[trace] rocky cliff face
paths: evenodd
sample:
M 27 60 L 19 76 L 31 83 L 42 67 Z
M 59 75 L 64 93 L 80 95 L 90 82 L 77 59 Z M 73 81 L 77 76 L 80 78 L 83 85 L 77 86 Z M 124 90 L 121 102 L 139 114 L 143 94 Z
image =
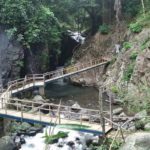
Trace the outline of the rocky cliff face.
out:
M 119 54 L 116 58 L 116 59 L 115 63 L 110 65 L 106 73 L 106 81 L 104 82 L 108 83 L 112 82 L 121 88 L 121 87 L 125 86 L 128 88 L 128 92 L 130 92 L 132 91 L 133 93 L 138 92 L 139 94 L 140 90 L 139 92 L 141 86 L 150 86 L 149 84 L 150 78 L 149 79 L 150 71 L 150 29 L 148 28 L 147 28 L 142 31 L 142 32 L 138 34 L 134 34 L 129 32 L 127 34 L 127 38 L 128 42 L 125 44 L 128 44 L 128 47 L 124 46 Z
M 116 29 L 112 30 L 112 32 L 111 33 L 107 35 L 103 35 L 99 33 L 87 40 L 84 45 L 82 45 L 79 49 L 74 52 L 73 59 L 79 63 L 87 63 L 92 60 L 101 58 L 102 57 L 113 59 L 114 55 L 116 55 L 116 49 L 115 45 L 117 44 L 121 44 L 123 41 L 125 37 L 126 26 L 123 24 L 124 25 L 120 26 L 120 33 L 117 32 Z M 104 82 L 105 78 L 106 78 L 105 74 L 107 70 L 107 66 L 103 67 L 102 67 L 86 72 L 82 73 L 78 75 L 72 77 L 71 80 L 73 83 L 78 84 L 92 86 L 94 85 L 95 86 L 97 85 L 99 81 Z
M 9 39 L 3 28 L 0 28 L 0 85 L 8 83 L 6 82 L 17 77 L 19 77 L 20 73 L 20 71 L 23 61 L 22 63 L 23 56 L 24 58 L 23 51 L 23 50 L 19 43 L 11 39 Z
M 141 87 L 146 88 L 150 86 L 150 30 L 149 28 L 145 28 L 139 33 L 132 33 L 126 28 L 127 29 L 123 28 L 122 33 L 119 33 L 120 40 L 120 44 L 121 48 L 119 53 L 115 53 L 115 44 L 117 43 L 117 39 L 115 37 L 117 36 L 115 32 L 110 35 L 100 35 L 98 34 L 94 37 L 90 41 L 88 46 L 82 50 L 84 52 L 78 60 L 78 63 L 84 62 L 84 63 L 101 56 L 108 57 L 112 60 L 108 66 L 105 66 L 105 68 L 101 68 L 97 69 L 72 77 L 72 82 L 78 83 L 86 85 L 96 85 L 99 81 L 103 84 L 108 85 L 108 89 L 115 86 L 115 90 L 125 90 L 127 94 L 128 93 L 141 93 Z

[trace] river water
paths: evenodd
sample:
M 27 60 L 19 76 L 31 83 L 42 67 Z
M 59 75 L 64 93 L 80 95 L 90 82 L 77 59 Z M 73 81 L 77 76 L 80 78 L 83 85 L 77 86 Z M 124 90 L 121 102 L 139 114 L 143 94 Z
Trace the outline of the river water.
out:
M 63 104 L 67 105 L 71 105 L 76 102 L 82 107 L 87 108 L 95 109 L 99 109 L 98 94 L 99 96 L 98 90 L 96 88 L 92 87 L 86 87 L 76 86 L 63 81 L 62 79 L 57 81 L 56 81 L 47 85 L 45 89 L 45 93 L 47 98 L 52 100 L 53 103 L 59 103 L 60 101 L 61 100 Z M 104 109 L 108 109 L 109 106 L 107 102 L 104 102 Z

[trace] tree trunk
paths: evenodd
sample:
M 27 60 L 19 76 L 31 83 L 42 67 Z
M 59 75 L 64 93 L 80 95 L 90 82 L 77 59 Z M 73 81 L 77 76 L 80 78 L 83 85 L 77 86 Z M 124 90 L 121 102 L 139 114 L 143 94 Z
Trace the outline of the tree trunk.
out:
M 141 1 L 143 12 L 144 18 L 145 16 L 145 9 L 144 0 L 141 0 Z

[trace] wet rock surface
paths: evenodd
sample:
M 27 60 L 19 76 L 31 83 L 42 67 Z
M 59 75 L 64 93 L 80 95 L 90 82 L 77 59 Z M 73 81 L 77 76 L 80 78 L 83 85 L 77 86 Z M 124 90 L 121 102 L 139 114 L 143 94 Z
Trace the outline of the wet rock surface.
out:
M 8 136 L 3 136 L 5 137 L 0 138 L 0 150 L 18 150 L 17 146 L 13 140 L 12 137 Z
M 150 150 L 150 143 L 149 145 L 150 141 L 150 133 L 142 132 L 138 132 L 140 133 L 135 133 L 131 135 L 126 138 L 125 143 L 120 149 L 121 150 Z
M 4 84 L 8 81 L 15 78 L 15 77 L 19 76 L 21 68 L 18 64 L 21 62 L 24 56 L 23 50 L 19 43 L 9 38 L 8 37 L 4 29 L 0 26 L 0 58 L 0 64 L 4 64 L 0 66 L 0 85 L 3 84 Z M 6 63 L 3 63 L 4 62 Z

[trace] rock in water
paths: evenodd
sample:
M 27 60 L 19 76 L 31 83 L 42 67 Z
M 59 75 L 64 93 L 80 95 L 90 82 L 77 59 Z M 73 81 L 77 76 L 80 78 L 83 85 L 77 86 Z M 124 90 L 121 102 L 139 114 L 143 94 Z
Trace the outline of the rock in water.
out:
M 35 98 L 31 99 L 35 102 L 40 102 L 38 103 L 43 102 L 44 102 L 44 100 L 41 95 L 37 95 L 33 97 Z
M 76 102 L 73 106 L 72 104 L 71 110 L 75 112 L 79 112 L 81 110 L 81 106 Z
M 10 136 L 4 136 L 6 137 L 2 137 L 0 140 L 0 150 L 17 150 L 17 148 L 14 142 Z
M 140 133 L 135 133 L 127 137 L 125 143 L 120 149 L 121 150 L 150 150 L 150 133 L 140 132 L 142 133 L 138 132 Z

